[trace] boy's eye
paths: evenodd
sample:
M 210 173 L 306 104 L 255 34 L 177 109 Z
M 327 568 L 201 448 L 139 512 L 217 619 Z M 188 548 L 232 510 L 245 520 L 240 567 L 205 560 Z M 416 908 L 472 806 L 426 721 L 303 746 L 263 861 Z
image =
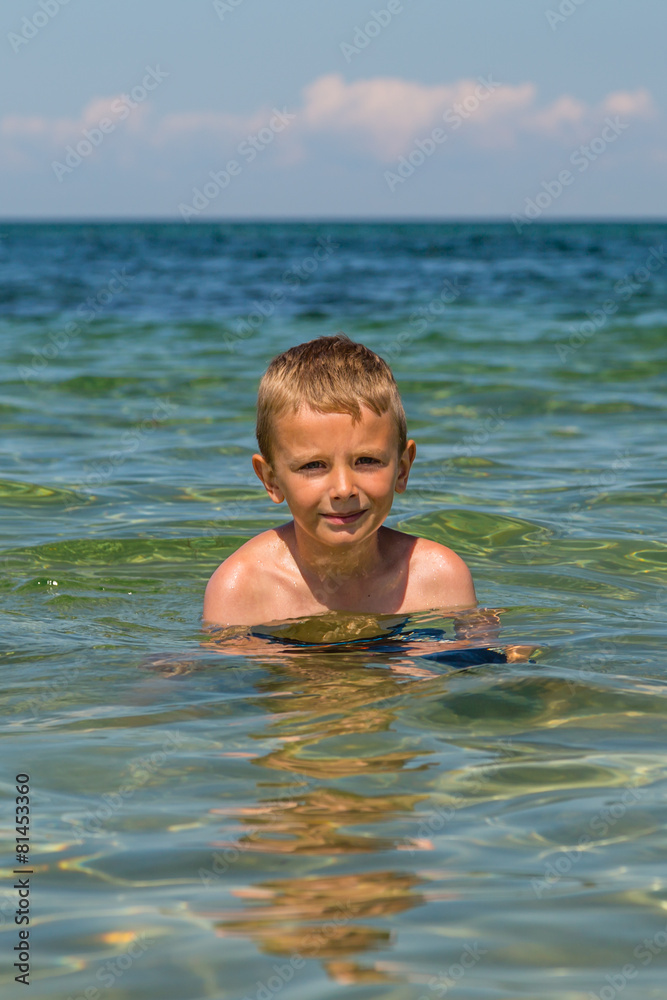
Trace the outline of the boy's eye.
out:
M 325 463 L 320 460 L 313 460 L 313 461 L 306 463 L 300 467 L 300 471 L 309 471 L 318 469 L 324 467 Z M 356 460 L 359 463 L 367 465 L 370 464 L 379 464 L 381 460 L 370 456 L 362 456 Z

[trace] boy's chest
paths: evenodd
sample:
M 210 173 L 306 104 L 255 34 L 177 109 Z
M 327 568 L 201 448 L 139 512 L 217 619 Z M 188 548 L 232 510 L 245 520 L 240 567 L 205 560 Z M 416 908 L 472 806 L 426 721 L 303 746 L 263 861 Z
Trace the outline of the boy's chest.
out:
M 330 578 L 306 581 L 302 578 L 290 581 L 275 594 L 276 608 L 282 612 L 278 617 L 285 618 L 319 614 L 326 610 L 382 614 L 403 610 L 403 604 L 412 602 L 407 566 L 397 572 L 376 576 L 366 575 L 354 580 Z

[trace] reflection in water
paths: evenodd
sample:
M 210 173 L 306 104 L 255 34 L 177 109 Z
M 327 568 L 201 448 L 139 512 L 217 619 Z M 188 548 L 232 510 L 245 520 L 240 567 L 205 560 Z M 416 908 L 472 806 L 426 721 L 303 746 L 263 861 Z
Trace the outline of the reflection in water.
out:
M 325 968 L 334 978 L 342 982 L 378 981 L 392 978 L 380 970 L 364 968 L 348 957 L 391 944 L 391 933 L 375 921 L 424 903 L 424 896 L 415 889 L 421 880 L 414 874 L 385 870 L 359 875 L 353 874 L 266 881 L 252 887 L 236 890 L 234 894 L 248 901 L 248 912 L 241 917 L 230 915 L 216 921 L 216 929 L 221 935 L 238 934 L 250 937 L 263 952 L 274 955 L 295 955 L 322 960 Z
M 419 792 L 390 793 L 404 773 L 430 771 L 432 750 L 401 734 L 400 721 L 405 700 L 416 701 L 435 684 L 441 696 L 447 693 L 447 674 L 455 667 L 525 658 L 533 647 L 498 647 L 501 609 L 475 609 L 447 615 L 431 613 L 409 616 L 352 614 L 339 612 L 247 629 L 213 627 L 202 647 L 207 651 L 204 662 L 175 663 L 163 658 L 150 664 L 171 675 L 211 668 L 210 651 L 231 659 L 241 656 L 247 684 L 247 665 L 252 662 L 254 692 L 246 699 L 271 721 L 248 736 L 266 751 L 252 758 L 253 767 L 262 768 L 257 799 L 250 804 L 211 808 L 210 813 L 242 827 L 232 839 L 215 838 L 210 845 L 215 851 L 265 855 L 260 871 L 266 872 L 289 859 L 316 858 L 327 873 L 303 874 L 303 868 L 291 866 L 289 877 L 272 878 L 231 890 L 247 909 L 200 913 L 213 921 L 219 936 L 248 936 L 264 954 L 320 959 L 329 975 L 342 984 L 395 980 L 396 974 L 357 963 L 354 956 L 391 945 L 386 918 L 427 902 L 421 886 L 431 876 L 411 869 L 414 854 L 434 849 L 421 817 L 435 814 L 429 779 Z M 362 858 L 382 852 L 381 870 L 363 870 Z M 449 794 L 456 808 L 478 790 L 479 778 L 463 795 Z M 407 817 L 416 836 L 403 835 Z M 386 866 L 386 852 L 394 852 L 395 866 Z M 401 833 L 391 837 L 392 823 Z
M 238 842 L 242 849 L 283 854 L 333 854 L 387 850 L 395 846 L 394 841 L 386 837 L 362 836 L 341 832 L 343 828 L 363 823 L 374 823 L 408 813 L 423 796 L 364 797 L 336 789 L 318 786 L 295 799 L 265 800 L 250 810 L 241 810 L 232 814 L 243 823 L 252 823 L 254 830 L 239 837 Z M 214 846 L 228 846 L 227 842 L 215 842 Z
M 392 981 L 397 977 L 378 968 L 360 965 L 352 956 L 388 946 L 392 937 L 383 920 L 424 903 L 426 898 L 418 888 L 425 880 L 415 872 L 395 869 L 331 873 L 331 863 L 345 867 L 345 856 L 430 848 L 429 841 L 372 834 L 371 825 L 385 832 L 393 821 L 412 815 L 428 794 L 366 795 L 340 786 L 341 780 L 385 773 L 388 777 L 404 770 L 429 769 L 428 761 L 416 762 L 428 752 L 396 744 L 392 727 L 403 699 L 421 684 L 421 675 L 433 677 L 433 672 L 415 667 L 415 659 L 404 654 L 410 643 L 402 641 L 391 656 L 383 644 L 381 666 L 373 666 L 373 642 L 344 643 L 334 649 L 301 647 L 260 662 L 265 672 L 257 683 L 259 697 L 251 699 L 273 717 L 268 727 L 252 736 L 275 747 L 252 762 L 259 767 L 300 776 L 303 783 L 285 797 L 267 797 L 251 808 L 212 809 L 234 819 L 245 829 L 234 841 L 216 840 L 211 846 L 280 855 L 323 855 L 328 874 L 265 880 L 231 891 L 246 904 L 246 912 L 207 913 L 215 922 L 217 934 L 249 936 L 265 954 L 319 959 L 330 976 L 341 984 Z M 404 865 L 409 855 L 396 855 Z M 410 667 L 417 671 L 417 678 L 409 676 Z

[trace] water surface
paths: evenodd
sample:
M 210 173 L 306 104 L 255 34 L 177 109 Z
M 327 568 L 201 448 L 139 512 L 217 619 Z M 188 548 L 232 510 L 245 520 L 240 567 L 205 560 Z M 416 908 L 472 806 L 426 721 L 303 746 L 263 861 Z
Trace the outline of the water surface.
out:
M 5 225 L 0 228 L 0 418 L 2 429 L 0 512 L 3 793 L 13 811 L 15 773 L 31 774 L 32 995 L 120 1000 L 241 1000 L 255 997 L 510 1000 L 664 999 L 667 968 L 665 541 L 666 226 L 655 224 L 543 224 L 523 230 L 500 224 L 210 224 L 194 226 L 101 225 Z M 397 497 L 389 524 L 448 544 L 470 564 L 481 608 L 502 609 L 499 644 L 533 645 L 533 662 L 482 662 L 468 669 L 428 654 L 456 637 L 462 618 L 445 609 L 406 618 L 335 615 L 322 620 L 277 623 L 244 645 L 201 631 L 203 588 L 213 569 L 243 541 L 287 516 L 267 499 L 251 469 L 255 391 L 268 359 L 289 345 L 342 329 L 392 362 L 419 451 L 407 493 Z M 7 994 L 13 996 L 14 828 L 7 820 L 0 934 Z

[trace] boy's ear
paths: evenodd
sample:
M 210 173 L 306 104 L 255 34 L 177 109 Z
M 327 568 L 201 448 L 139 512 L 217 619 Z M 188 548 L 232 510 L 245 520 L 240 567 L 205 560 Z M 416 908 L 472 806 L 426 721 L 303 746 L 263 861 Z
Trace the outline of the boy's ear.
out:
M 261 453 L 253 454 L 252 461 L 253 467 L 256 474 L 264 486 L 267 492 L 274 503 L 281 503 L 285 498 L 276 481 L 272 466 L 267 461 Z
M 399 461 L 399 469 L 395 489 L 395 493 L 401 493 L 406 490 L 410 470 L 416 455 L 416 442 L 411 439 L 407 441 L 406 447 Z

